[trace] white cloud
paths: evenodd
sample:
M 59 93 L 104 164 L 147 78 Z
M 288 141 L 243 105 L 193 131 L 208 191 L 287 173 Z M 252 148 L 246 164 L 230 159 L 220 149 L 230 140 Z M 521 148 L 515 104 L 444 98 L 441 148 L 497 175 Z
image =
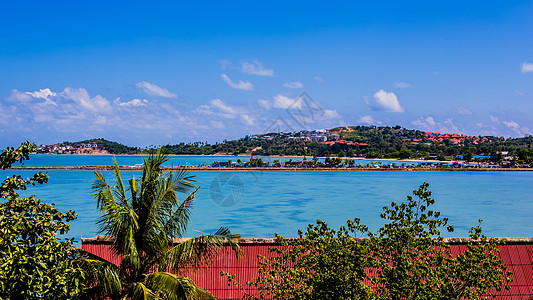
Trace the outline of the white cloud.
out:
M 428 117 L 424 118 L 422 117 L 410 123 L 417 126 L 428 127 L 433 126 L 437 124 L 434 119 L 433 117 Z
M 7 97 L 7 100 L 12 101 L 20 101 L 24 102 L 27 101 L 31 101 L 32 97 L 26 93 L 18 91 L 17 89 L 13 89 L 11 92 L 10 96 Z
M 510 121 L 505 121 L 505 120 L 501 122 L 501 123 L 511 129 L 517 134 L 520 136 L 526 135 L 531 133 L 530 132 L 529 129 L 525 127 L 521 127 L 518 123 L 512 120 Z
M 82 88 L 75 89 L 67 86 L 61 94 L 62 97 L 72 100 L 83 108 L 88 110 L 92 112 L 105 113 L 110 113 L 112 110 L 112 108 L 109 101 L 105 98 L 100 95 L 95 95 L 97 96 L 91 98 L 89 94 L 86 89 Z
M 481 122 L 477 123 L 476 122 L 476 126 L 479 128 L 485 127 L 483 126 L 485 125 Z
M 244 107 L 236 106 L 232 106 L 227 104 L 220 99 L 214 99 L 209 101 L 209 105 L 202 105 L 198 107 L 194 112 L 207 115 L 217 116 L 229 119 L 234 119 L 239 116 L 244 120 L 249 121 L 253 120 L 253 117 L 249 116 L 247 111 Z M 243 115 L 248 115 L 244 117 Z
M 177 98 L 177 94 L 171 92 L 164 88 L 162 88 L 154 84 L 145 81 L 141 81 L 136 84 L 136 86 L 140 88 L 147 94 L 151 96 L 169 98 Z
M 274 76 L 274 71 L 271 69 L 265 69 L 260 61 L 254 59 L 253 63 L 246 62 L 242 62 L 240 70 L 244 73 L 262 76 Z
M 533 63 L 523 62 L 521 65 L 521 71 L 524 75 L 525 74 L 529 72 L 533 72 Z
M 235 89 L 245 90 L 246 91 L 250 91 L 254 89 L 254 87 L 249 81 L 245 81 L 239 80 L 239 82 L 237 83 L 232 82 L 230 78 L 225 74 L 222 74 L 221 76 L 226 83 L 231 87 Z
M 271 102 L 268 100 L 263 99 L 259 99 L 258 101 L 257 99 L 258 104 L 262 107 L 268 110 L 272 107 Z
M 511 120 L 512 121 L 504 121 L 506 120 L 502 121 L 502 123 L 506 126 L 510 128 L 517 129 L 521 127 L 515 122 Z
M 373 96 L 375 100 L 377 105 L 382 109 L 388 112 L 404 112 L 404 110 L 401 106 L 396 95 L 392 92 L 387 92 L 382 89 L 377 92 Z
M 446 129 L 446 131 L 450 131 L 456 133 L 460 131 L 458 127 L 453 123 L 453 119 L 451 118 L 449 118 L 444 121 L 444 124 L 447 124 Z
M 320 119 L 339 119 L 341 118 L 340 114 L 336 111 L 335 110 L 331 110 L 325 109 L 320 117 L 322 118 Z
M 214 99 L 210 101 L 210 103 L 213 107 L 217 108 L 222 112 L 226 114 L 230 114 L 232 115 L 237 114 L 237 110 L 234 108 L 224 103 L 222 100 L 218 99 Z
M 44 89 L 40 89 L 39 91 L 31 92 L 26 92 L 26 94 L 30 95 L 35 98 L 41 98 L 47 100 L 49 100 L 49 97 L 52 96 L 56 96 L 57 94 L 53 92 L 48 88 Z
M 433 126 L 436 124 L 436 123 L 433 117 L 427 117 L 425 120 L 428 125 Z
M 436 121 L 433 117 L 430 116 L 426 118 L 422 117 L 410 123 L 414 125 L 420 127 L 424 130 L 429 130 L 443 132 L 454 133 L 458 133 L 462 131 L 454 124 L 452 117 L 447 119 L 441 123 Z
M 121 98 L 117 98 L 115 101 L 115 103 L 122 107 L 132 107 L 147 106 L 148 100 L 144 99 L 133 99 L 127 102 L 120 102 L 119 99 Z
M 107 123 L 108 119 L 106 118 L 108 117 L 102 116 L 98 116 L 96 120 L 95 119 L 95 124 L 102 125 L 108 124 Z
M 367 124 L 371 125 L 375 124 L 379 125 L 383 123 L 382 122 L 375 120 L 372 116 L 368 115 L 367 115 L 360 117 L 357 121 L 357 123 Z
M 489 115 L 490 120 L 495 123 L 500 124 L 500 120 L 496 117 L 491 115 L 490 117 Z
M 219 63 L 221 64 L 221 68 L 224 69 L 225 69 L 232 66 L 231 62 L 229 60 L 223 59 L 224 60 L 220 60 Z
M 302 108 L 302 103 L 301 98 L 292 98 L 279 94 L 274 97 L 274 101 L 273 106 L 277 108 L 288 109 L 286 108 L 291 108 L 298 109 Z
M 460 106 L 458 107 L 457 108 L 457 113 L 461 115 L 472 115 L 472 112 L 468 109 L 464 107 Z
M 242 119 L 244 123 L 250 126 L 255 125 L 255 119 L 252 117 L 248 115 L 244 114 L 245 115 L 241 115 L 241 119 Z
M 54 97 L 58 95 L 50 90 L 51 89 L 45 88 L 47 89 L 40 89 L 39 91 L 31 92 L 21 92 L 16 89 L 12 90 L 10 96 L 5 99 L 12 102 L 29 102 L 35 99 L 42 99 L 46 101 L 42 102 L 36 102 L 36 105 L 39 105 L 43 104 L 57 106 L 57 103 L 50 99 L 50 97 Z
M 315 76 L 314 78 L 317 82 L 321 83 L 325 82 L 325 80 L 318 76 Z
M 285 83 L 284 82 L 283 87 L 285 87 L 293 89 L 298 89 L 303 88 L 303 84 L 300 82 L 295 82 L 289 81 Z
M 523 97 L 524 95 L 525 97 L 525 93 L 521 91 L 517 90 L 515 90 L 514 93 L 518 95 Z
M 404 82 L 394 82 L 394 87 L 397 88 L 411 88 L 413 87 L 410 83 Z

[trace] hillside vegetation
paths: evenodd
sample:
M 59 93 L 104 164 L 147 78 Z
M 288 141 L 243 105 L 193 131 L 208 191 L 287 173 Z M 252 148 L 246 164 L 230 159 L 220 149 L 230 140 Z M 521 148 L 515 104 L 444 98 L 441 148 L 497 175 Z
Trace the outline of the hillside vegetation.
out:
M 380 158 L 397 158 L 401 159 L 416 158 L 437 159 L 441 160 L 462 157 L 466 160 L 486 160 L 491 161 L 514 160 L 521 163 L 531 163 L 533 159 L 533 136 L 506 139 L 502 137 L 486 136 L 470 136 L 452 133 L 437 133 L 406 129 L 399 126 L 392 127 L 382 126 L 348 126 L 319 131 L 305 131 L 286 133 L 271 133 L 247 136 L 241 139 L 212 144 L 204 142 L 169 144 L 162 147 L 168 154 L 210 155 L 215 154 L 237 155 L 244 154 L 262 156 L 317 156 L 321 157 L 328 156 Z M 109 153 L 120 154 L 145 153 L 147 149 L 126 146 L 121 144 L 103 139 L 90 139 L 79 143 L 95 143 L 102 144 Z

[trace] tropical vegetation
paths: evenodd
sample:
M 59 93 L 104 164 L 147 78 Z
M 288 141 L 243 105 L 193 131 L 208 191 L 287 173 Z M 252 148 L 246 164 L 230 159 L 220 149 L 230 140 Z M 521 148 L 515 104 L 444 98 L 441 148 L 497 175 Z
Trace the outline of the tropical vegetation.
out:
M 189 143 L 168 144 L 163 146 L 165 153 L 172 154 L 207 155 L 224 153 L 229 155 L 248 154 L 259 156 L 316 156 L 323 157 L 327 156 L 406 159 L 411 158 L 430 158 L 443 160 L 459 156 L 467 160 L 475 160 L 474 156 L 479 155 L 486 157 L 481 159 L 490 162 L 497 162 L 510 159 L 515 164 L 533 163 L 533 137 L 509 138 L 490 136 L 472 137 L 464 140 L 459 144 L 454 144 L 451 137 L 446 137 L 438 142 L 430 140 L 428 135 L 425 131 L 405 129 L 399 126 L 349 126 L 330 129 L 330 132 L 337 132 L 341 139 L 353 143 L 340 143 L 330 144 L 307 140 L 301 137 L 307 132 L 273 133 L 268 133 L 251 136 L 246 136 L 237 140 L 225 140 L 220 143 L 197 142 Z M 145 153 L 155 146 L 150 146 L 144 149 L 126 146 L 121 144 L 103 139 L 92 139 L 74 143 L 67 142 L 63 144 L 95 143 L 103 145 L 108 152 L 115 154 Z
M 454 256 L 441 235 L 441 230 L 452 232 L 453 228 L 440 213 L 428 208 L 435 203 L 427 183 L 423 183 L 404 203 L 391 203 L 391 207 L 384 207 L 380 217 L 389 222 L 375 232 L 371 231 L 357 219 L 351 220 L 337 231 L 329 228 L 325 222 L 318 220 L 315 225 L 309 225 L 305 232 L 299 231 L 300 239 L 286 240 L 277 235 L 277 240 L 281 247 L 270 248 L 271 254 L 260 258 L 259 276 L 241 286 L 234 274 L 228 277 L 236 285 L 257 291 L 247 294 L 248 299 L 477 299 L 493 297 L 495 290 L 508 289 L 513 276 L 497 256 L 499 242 L 482 235 L 480 226 L 472 227 L 465 252 Z
M 209 292 L 199 287 L 185 274 L 189 271 L 208 266 L 210 258 L 224 245 L 230 245 L 239 256 L 239 235 L 233 234 L 228 228 L 222 227 L 214 234 L 203 234 L 197 237 L 185 238 L 187 231 L 194 199 L 198 189 L 194 182 L 194 177 L 185 168 L 173 173 L 165 171 L 160 167 L 169 159 L 160 149 L 144 158 L 143 170 L 140 178 L 131 177 L 125 184 L 116 162 L 112 182 L 108 182 L 103 173 L 95 172 L 96 179 L 93 185 L 94 196 L 101 214 L 98 224 L 100 232 L 111 237 L 113 254 L 122 258 L 118 266 L 94 256 L 89 262 L 90 273 L 94 278 L 94 285 L 91 290 L 93 298 L 100 297 L 115 299 L 208 299 L 214 298 Z
M 58 239 L 57 234 L 66 234 L 69 229 L 69 222 L 76 218 L 75 212 L 71 211 L 64 213 L 57 210 L 53 204 L 44 203 L 33 195 L 24 197 L 19 195 L 19 191 L 23 191 L 32 185 L 45 183 L 49 180 L 46 174 L 40 172 L 35 174 L 30 178 L 24 178 L 19 175 L 13 175 L 4 180 L 0 187 L 0 197 L 6 201 L 0 204 L 0 299 L 71 299 L 76 297 L 83 291 L 85 278 L 85 274 L 80 263 L 81 256 L 80 249 L 73 247 L 74 239 Z M 8 148 L 2 151 L 0 158 L 0 170 L 8 169 L 13 163 L 29 159 L 29 153 L 35 150 L 36 145 L 26 142 L 17 148 Z

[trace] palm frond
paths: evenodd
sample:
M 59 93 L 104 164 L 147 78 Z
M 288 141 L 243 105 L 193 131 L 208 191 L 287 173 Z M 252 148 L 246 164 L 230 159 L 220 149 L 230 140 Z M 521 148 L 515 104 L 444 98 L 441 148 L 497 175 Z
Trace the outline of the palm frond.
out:
M 102 173 L 95 172 L 96 179 L 93 185 L 93 196 L 97 199 L 98 207 L 102 213 L 97 222 L 100 232 L 115 237 L 113 248 L 115 254 L 123 255 L 126 260 L 133 265 L 138 265 L 140 261 L 135 239 L 135 233 L 139 228 L 138 217 L 127 198 L 117 162 L 114 160 L 114 167 L 115 185 L 112 187 L 107 183 Z
M 191 191 L 193 188 L 197 188 L 195 182 L 198 182 L 194 179 L 197 175 L 191 175 L 191 173 L 186 167 L 182 166 L 176 171 L 171 173 L 171 175 L 172 181 L 176 183 L 176 192 L 182 193 L 186 193 Z
M 236 257 L 240 257 L 242 254 L 242 250 L 239 245 L 240 235 L 232 234 L 228 228 L 222 227 L 214 234 L 206 234 L 196 237 L 188 239 L 175 246 L 168 251 L 165 256 L 163 267 L 167 267 L 174 271 L 178 271 L 183 268 L 186 269 L 196 269 L 208 266 L 210 261 L 221 247 L 228 246 L 235 252 Z
M 135 285 L 131 299 L 134 300 L 154 300 L 159 299 L 161 298 L 157 297 L 157 294 L 152 291 L 142 283 L 138 282 Z
M 182 201 L 177 209 L 173 209 L 170 214 L 165 223 L 164 228 L 165 231 L 169 237 L 175 237 L 179 238 L 183 236 L 187 230 L 188 224 L 190 220 L 191 211 L 193 207 L 195 196 L 200 187 L 198 187 L 192 192 Z
M 110 295 L 115 295 L 120 294 L 122 287 L 118 268 L 113 264 L 95 255 L 80 249 L 81 257 L 73 262 L 73 263 L 86 272 L 88 284 L 93 286 L 92 288 L 86 289 L 85 293 L 89 296 L 92 294 L 97 295 L 105 294 Z
M 179 276 L 165 272 L 156 272 L 148 275 L 145 281 L 147 287 L 148 285 L 152 290 L 157 291 L 160 297 L 166 300 L 191 299 L 215 299 L 210 293 L 196 286 L 192 280 L 186 277 Z
M 124 184 L 116 158 L 113 159 L 114 164 L 113 173 L 114 173 L 115 183 L 115 189 L 112 190 L 116 193 L 116 198 L 121 202 L 119 203 L 123 206 L 130 206 L 126 195 L 126 190 L 124 186 Z
M 178 271 L 182 268 L 196 268 L 208 266 L 210 260 L 221 247 L 231 247 L 238 257 L 243 253 L 239 246 L 239 235 L 232 234 L 229 229 L 223 227 L 213 234 L 205 234 L 185 241 L 173 247 L 173 238 L 182 238 L 187 230 L 195 197 L 199 188 L 195 184 L 194 176 L 185 168 L 180 168 L 175 172 L 167 172 L 162 169 L 162 165 L 169 160 L 160 148 L 144 158 L 144 164 L 141 178 L 132 177 L 126 189 L 116 160 L 114 160 L 113 184 L 108 184 L 102 173 L 95 172 L 96 179 L 93 185 L 93 195 L 97 201 L 97 207 L 102 212 L 97 224 L 101 232 L 115 237 L 113 244 L 114 253 L 122 257 L 120 265 L 111 267 L 92 257 L 88 257 L 85 266 L 95 271 L 101 270 L 103 278 L 94 280 L 103 287 L 102 292 L 112 296 L 118 295 L 116 290 L 120 290 L 119 279 L 123 281 L 122 293 L 127 293 L 131 299 L 215 299 L 210 293 L 196 286 L 189 278 L 158 271 Z M 186 196 L 184 200 L 180 201 L 183 192 Z

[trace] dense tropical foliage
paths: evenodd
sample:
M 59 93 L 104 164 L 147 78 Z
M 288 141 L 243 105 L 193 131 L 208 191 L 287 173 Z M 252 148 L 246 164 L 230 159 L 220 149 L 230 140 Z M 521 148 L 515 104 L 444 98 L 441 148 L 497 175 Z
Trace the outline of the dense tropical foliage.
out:
M 58 239 L 57 234 L 66 234 L 69 229 L 69 222 L 76 218 L 75 212 L 71 211 L 64 213 L 58 211 L 53 204 L 44 203 L 33 195 L 22 197 L 17 192 L 21 190 L 26 190 L 28 186 L 45 183 L 49 180 L 47 175 L 40 172 L 35 174 L 30 178 L 24 178 L 19 175 L 13 175 L 2 182 L 0 193 L 5 202 L 0 203 L 0 299 L 72 299 L 82 292 L 85 274 L 80 263 L 80 251 L 73 246 L 73 239 Z M 34 151 L 36 145 L 26 142 L 16 149 L 12 148 L 5 149 L 0 156 L 0 169 L 9 168 L 13 163 L 27 161 L 30 152 Z
M 303 132 L 261 134 L 253 136 L 247 136 L 241 139 L 212 144 L 205 142 L 170 144 L 163 146 L 166 153 L 173 154 L 208 155 L 217 154 L 227 154 L 231 155 L 248 154 L 270 156 L 274 155 L 320 157 L 330 156 L 349 157 L 363 156 L 369 158 L 395 158 L 399 159 L 416 158 L 437 158 L 442 160 L 460 155 L 470 161 L 474 155 L 491 156 L 487 161 L 498 162 L 510 156 L 513 163 L 533 163 L 533 137 L 529 136 L 521 138 L 509 138 L 489 136 L 485 137 L 473 137 L 481 140 L 468 139 L 460 144 L 454 144 L 451 136 L 437 142 L 430 140 L 426 132 L 418 130 L 411 130 L 397 126 L 391 127 L 361 126 L 337 127 L 329 131 L 338 133 L 341 139 L 356 143 L 352 144 L 340 143 L 330 144 L 302 139 Z M 101 139 L 93 139 L 80 142 L 65 144 L 96 143 L 103 145 L 108 152 L 115 154 L 146 153 L 146 149 L 131 147 Z
M 231 233 L 229 229 L 223 227 L 213 234 L 206 234 L 188 239 L 184 238 L 187 231 L 194 199 L 198 189 L 195 185 L 193 176 L 184 169 L 174 172 L 164 172 L 160 166 L 168 160 L 160 148 L 156 153 L 151 154 L 144 158 L 143 172 L 140 179 L 133 177 L 125 184 L 115 160 L 114 180 L 109 184 L 103 173 L 95 172 L 96 179 L 93 185 L 94 194 L 101 216 L 98 222 L 100 232 L 112 237 L 113 242 L 112 249 L 114 254 L 123 258 L 118 266 L 96 258 L 90 262 L 93 268 L 91 274 L 96 277 L 93 297 L 100 296 L 115 299 L 193 299 L 212 298 L 211 294 L 197 286 L 192 280 L 185 276 L 187 271 L 196 269 L 209 264 L 209 260 L 222 245 L 231 245 L 238 256 L 240 250 L 238 244 L 239 236 Z M 180 199 L 181 193 L 185 197 Z
M 452 255 L 449 245 L 444 242 L 439 230 L 453 231 L 453 226 L 449 225 L 447 218 L 441 218 L 440 212 L 428 209 L 435 202 L 427 188 L 429 184 L 425 183 L 402 203 L 392 203 L 390 207 L 385 207 L 381 217 L 389 222 L 374 233 L 360 223 L 359 219 L 351 220 L 337 231 L 330 229 L 323 221 L 317 221 L 317 225 L 310 225 L 305 232 L 299 231 L 300 240 L 285 240 L 281 237 L 276 238 L 282 247 L 271 248 L 271 256 L 262 258 L 259 270 L 259 277 L 246 284 L 258 291 L 247 296 L 251 299 L 324 299 L 478 299 L 493 296 L 494 291 L 509 287 L 508 283 L 512 281 L 512 275 L 497 256 L 497 241 L 483 236 L 479 226 L 472 228 L 466 251 L 462 254 Z M 229 275 L 230 280 L 239 286 L 234 275 Z

